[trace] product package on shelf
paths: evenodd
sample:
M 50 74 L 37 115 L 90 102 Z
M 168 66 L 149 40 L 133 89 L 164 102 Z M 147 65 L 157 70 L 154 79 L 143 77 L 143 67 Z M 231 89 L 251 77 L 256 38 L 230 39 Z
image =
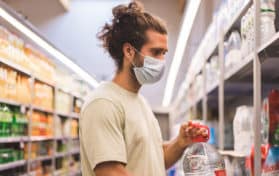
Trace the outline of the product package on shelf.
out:
M 69 149 L 69 145 L 68 141 L 60 140 L 62 141 L 58 141 L 57 144 L 56 153 L 60 153 L 67 152 Z
M 0 98 L 8 99 L 13 100 L 18 102 L 27 104 L 31 103 L 31 93 L 30 82 L 30 78 L 27 77 L 17 73 L 17 72 L 12 69 L 2 65 L 0 65 L 0 89 L 1 93 Z
M 21 160 L 24 160 L 24 152 L 23 148 L 12 146 L 11 144 L 9 145 L 1 144 L 0 147 L 0 165 Z
M 245 106 L 241 106 L 237 108 L 233 123 L 234 143 L 234 150 L 239 153 L 244 154 L 242 155 L 248 156 L 250 153 L 251 148 L 253 144 L 254 139 L 253 124 L 253 107 Z
M 31 131 L 31 135 L 34 136 L 39 136 L 52 137 L 53 135 L 53 126 L 54 128 L 53 116 L 51 115 L 46 115 L 45 113 L 37 112 L 33 112 L 31 118 L 32 122 Z
M 5 28 L 2 26 L 0 26 L 0 57 L 7 59 L 15 63 L 26 67 L 28 62 L 28 58 L 26 56 L 24 52 L 24 43 L 22 39 L 11 33 Z
M 72 120 L 71 125 L 71 137 L 76 138 L 78 137 L 78 121 L 76 120 Z
M 71 119 L 65 119 L 59 118 L 55 118 L 55 127 L 54 134 L 55 132 L 55 137 L 77 137 L 77 127 L 78 129 L 77 125 L 78 125 L 76 121 Z
M 207 83 L 206 81 L 207 87 L 213 86 L 211 85 L 219 79 L 218 75 L 219 77 L 219 70 L 218 72 L 219 68 L 218 61 L 218 55 L 217 57 L 216 55 L 211 57 L 209 62 L 206 65 L 206 79 Z
M 268 117 L 269 125 L 269 138 L 268 140 L 270 145 L 273 146 L 279 146 L 279 91 L 277 90 L 273 90 L 269 93 L 268 98 L 268 113 L 269 119 Z
M 65 175 L 65 176 L 69 174 L 69 159 L 67 158 L 57 158 L 55 163 L 56 167 L 56 173 L 59 173 L 59 175 Z
M 25 47 L 25 53 L 28 58 L 30 62 L 31 71 L 33 72 L 35 76 L 41 79 L 46 80 L 50 83 L 53 84 L 55 83 L 55 65 L 46 57 L 41 53 L 37 51 L 30 46 L 28 45 L 29 46 Z
M 241 37 L 238 31 L 233 31 L 230 36 L 227 42 L 224 43 L 225 47 L 225 64 L 226 68 L 230 68 L 239 63 L 240 59 L 242 58 L 241 51 Z
M 53 63 L 45 56 L 40 52 L 37 51 L 29 45 L 25 44 L 24 41 L 15 35 L 11 33 L 6 29 L 2 26 L 0 26 L 0 57 L 1 57 L 21 66 L 32 73 L 37 77 L 42 78 L 53 84 L 54 82 L 55 71 L 55 67 Z
M 74 95 L 81 97 L 85 96 L 90 90 L 90 89 L 87 84 L 83 81 L 77 78 L 75 74 L 74 76 L 73 74 L 68 72 L 61 69 L 57 69 L 56 72 L 56 81 L 55 81 L 57 86 L 68 92 L 69 92 Z M 66 85 L 71 85 L 69 86 L 64 86 Z
M 72 120 L 68 119 L 63 123 L 63 130 L 62 128 L 63 131 L 62 132 L 63 136 L 67 137 L 71 137 L 72 122 Z
M 70 173 L 76 173 L 79 169 L 80 171 L 80 164 L 79 159 L 77 160 L 72 156 L 70 156 L 69 163 L 69 167 L 70 165 L 69 169 Z
M 33 102 L 36 105 L 40 107 L 44 108 L 48 110 L 53 110 L 53 103 L 54 97 L 53 88 L 45 84 L 39 82 L 35 82 L 35 96 Z
M 279 175 L 279 147 L 274 147 L 276 146 L 269 148 L 268 154 L 263 166 L 262 171 L 262 176 L 272 176 Z
M 261 33 L 260 43 L 263 44 L 269 40 L 276 33 L 275 28 L 275 1 L 273 0 L 261 0 L 260 24 L 260 35 Z M 242 17 L 241 21 L 241 25 L 242 47 L 242 54 L 244 57 L 251 53 L 254 49 L 255 32 L 254 29 L 254 7 L 253 5 L 243 17 Z
M 55 137 L 63 137 L 62 128 L 62 119 L 60 118 L 54 118 L 54 125 L 55 129 L 54 127 L 54 133 Z
M 83 106 L 83 101 L 78 98 L 75 98 L 74 101 L 74 112 L 76 113 L 80 113 L 81 112 L 82 104 Z
M 60 91 L 59 90 L 55 96 L 55 110 L 58 112 L 68 114 L 70 113 L 72 104 L 72 100 L 70 95 L 66 93 Z
M 0 104 L 0 137 L 20 136 L 27 136 L 27 132 L 28 120 L 26 116 L 24 114 L 20 113 L 18 108 L 13 108 L 6 106 L 8 105 Z
M 53 147 L 53 142 L 51 141 L 44 141 L 42 142 L 32 142 L 31 145 L 31 159 L 33 159 L 44 156 L 52 156 L 54 154 Z M 25 145 L 24 148 L 25 159 L 28 159 L 28 145 Z
M 31 173 L 32 176 L 34 175 L 35 176 L 51 176 L 52 174 L 52 167 L 51 163 L 44 163 L 40 161 L 36 161 L 36 162 L 31 163 L 31 169 L 30 167 Z

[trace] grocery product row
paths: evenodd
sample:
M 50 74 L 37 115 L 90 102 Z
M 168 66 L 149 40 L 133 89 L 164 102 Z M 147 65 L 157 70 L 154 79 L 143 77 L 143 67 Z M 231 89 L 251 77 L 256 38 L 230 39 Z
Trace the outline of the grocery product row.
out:
M 247 1 L 234 1 L 233 6 L 230 5 L 230 1 L 222 1 L 223 3 L 219 6 L 221 10 L 214 13 L 214 17 L 208 28 L 206 33 L 193 58 L 188 71 L 185 82 L 188 87 L 193 83 L 195 78 L 203 69 L 203 64 L 198 63 L 203 63 L 212 58 L 218 61 L 219 56 L 214 54 L 218 53 L 220 45 L 224 45 L 225 62 L 226 68 L 230 68 L 231 65 L 239 64 L 243 58 L 245 58 L 254 52 L 255 31 L 254 16 L 255 6 L 251 1 L 245 0 Z M 278 23 L 278 10 L 276 10 L 275 1 L 273 0 L 260 0 L 260 10 L 259 29 L 260 36 L 259 43 L 261 47 L 256 49 L 260 51 L 266 48 L 272 38 L 279 39 L 275 32 L 279 30 Z M 206 45 L 211 42 L 214 45 Z M 232 9 L 238 9 L 236 11 Z
M 10 106 L 5 104 L 0 104 L 0 137 L 7 137 L 28 136 L 28 127 L 30 124 L 30 135 L 35 137 L 35 136 L 59 138 L 65 137 L 78 138 L 78 119 L 72 119 L 60 117 L 54 118 L 54 116 L 46 113 L 33 111 L 35 112 L 28 111 L 25 113 L 21 113 L 19 107 Z M 32 121 L 32 123 L 29 122 Z
M 230 13 L 233 6 L 227 6 L 232 2 L 228 1 L 222 1 L 220 9 L 226 9 L 215 13 L 214 16 L 219 16 L 222 27 L 218 26 L 214 17 L 193 59 L 184 83 L 180 86 L 184 93 L 177 108 L 178 110 L 176 114 L 177 122 L 188 120 L 197 120 L 202 122 L 209 126 L 211 135 L 209 143 L 219 149 L 219 152 L 224 155 L 227 175 L 231 176 L 235 175 L 242 176 L 251 175 L 255 176 L 266 175 L 279 175 L 278 163 L 279 159 L 278 136 L 279 123 L 278 118 L 278 80 L 279 76 L 278 65 L 278 44 L 279 40 L 278 25 L 279 4 L 278 1 L 268 0 L 257 0 L 241 4 L 239 0 L 233 3 L 240 3 L 234 17 L 229 17 L 227 22 L 222 20 L 226 19 Z M 206 43 L 213 43 L 213 46 L 207 47 Z
M 80 170 L 80 164 L 78 130 L 79 115 L 85 96 L 91 88 L 61 65 L 57 65 L 53 60 L 45 55 L 43 49 L 39 50 L 37 46 L 32 46 L 25 41 L 26 37 L 12 29 L 10 25 L 4 27 L 1 23 L 0 30 L 0 129 L 0 175 L 7 176 L 34 175 L 34 176 L 63 175 L 81 175 Z

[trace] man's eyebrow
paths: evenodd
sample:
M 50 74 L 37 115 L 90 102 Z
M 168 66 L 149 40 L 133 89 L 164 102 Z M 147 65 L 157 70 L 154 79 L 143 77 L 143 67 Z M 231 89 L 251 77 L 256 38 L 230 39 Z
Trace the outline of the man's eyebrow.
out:
M 161 51 L 168 52 L 168 49 L 163 48 L 159 47 L 157 48 L 156 46 L 155 48 L 151 48 L 151 50 L 155 51 L 153 50 Z

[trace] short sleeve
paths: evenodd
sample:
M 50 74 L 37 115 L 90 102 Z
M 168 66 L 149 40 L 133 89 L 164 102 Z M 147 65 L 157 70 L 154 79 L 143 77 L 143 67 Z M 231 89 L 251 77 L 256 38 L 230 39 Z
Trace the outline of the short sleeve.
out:
M 85 152 L 87 158 L 93 171 L 97 164 L 104 162 L 111 161 L 115 161 L 127 164 L 127 158 L 125 142 L 124 137 L 124 116 L 122 111 L 112 101 L 105 99 L 95 99 L 85 107 L 81 114 L 80 125 L 80 136 L 81 144 Z

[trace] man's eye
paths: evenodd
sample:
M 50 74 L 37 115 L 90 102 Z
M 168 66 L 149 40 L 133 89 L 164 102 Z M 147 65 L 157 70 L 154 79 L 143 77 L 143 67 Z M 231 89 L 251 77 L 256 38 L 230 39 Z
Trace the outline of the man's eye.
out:
M 156 56 L 160 55 L 161 53 L 161 51 L 155 51 L 152 53 Z

